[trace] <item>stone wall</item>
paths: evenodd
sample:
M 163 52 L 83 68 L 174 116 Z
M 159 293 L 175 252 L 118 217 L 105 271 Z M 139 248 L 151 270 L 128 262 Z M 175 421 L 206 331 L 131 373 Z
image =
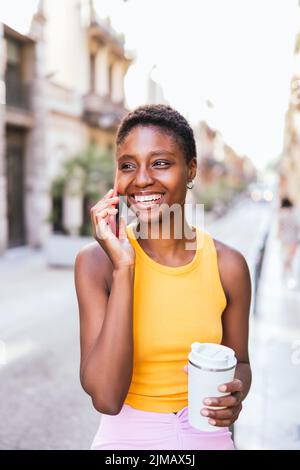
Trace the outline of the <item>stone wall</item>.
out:
M 46 100 L 45 57 L 45 46 L 42 28 L 36 27 L 34 31 L 36 43 L 35 43 L 32 67 L 32 109 L 34 124 L 29 136 L 26 159 L 27 163 L 26 174 L 26 225 L 28 245 L 35 247 L 40 247 L 45 243 L 50 232 L 50 226 L 47 220 L 51 211 L 49 188 L 49 180 L 47 172 L 46 129 L 46 113 L 47 115 Z

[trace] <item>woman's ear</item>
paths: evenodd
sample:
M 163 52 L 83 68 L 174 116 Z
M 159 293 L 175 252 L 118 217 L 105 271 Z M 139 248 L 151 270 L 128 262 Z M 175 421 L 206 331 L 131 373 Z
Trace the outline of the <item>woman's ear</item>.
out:
M 195 157 L 189 162 L 188 167 L 188 180 L 194 180 L 196 176 L 197 172 L 197 158 Z

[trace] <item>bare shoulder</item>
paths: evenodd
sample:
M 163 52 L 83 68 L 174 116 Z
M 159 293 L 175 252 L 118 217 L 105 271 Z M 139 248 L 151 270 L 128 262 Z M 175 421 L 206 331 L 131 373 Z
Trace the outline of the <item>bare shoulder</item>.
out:
M 244 256 L 241 252 L 227 244 L 213 238 L 213 241 L 216 249 L 218 262 L 218 266 L 221 280 L 223 286 L 226 294 L 230 295 L 230 292 L 238 285 L 244 285 L 245 288 L 250 288 L 250 273 L 248 265 L 246 260 Z
M 224 243 L 214 238 L 213 237 L 213 241 L 217 252 L 218 259 L 221 263 L 228 264 L 230 268 L 236 269 L 240 269 L 244 267 L 247 263 L 245 258 L 241 252 L 227 244 Z
M 95 241 L 90 243 L 82 248 L 77 254 L 75 262 L 75 276 L 80 278 L 83 276 L 87 279 L 104 280 L 107 287 L 110 291 L 111 278 L 112 272 L 112 264 L 109 258 L 99 243 Z

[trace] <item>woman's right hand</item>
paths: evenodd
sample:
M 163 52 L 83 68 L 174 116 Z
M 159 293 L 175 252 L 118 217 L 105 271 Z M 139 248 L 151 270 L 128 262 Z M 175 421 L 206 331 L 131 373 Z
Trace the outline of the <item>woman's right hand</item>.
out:
M 117 238 L 111 230 L 110 221 L 111 216 L 115 216 L 118 211 L 114 205 L 119 202 L 119 197 L 111 197 L 113 190 L 111 190 L 90 209 L 90 213 L 92 225 L 93 235 L 109 257 L 115 270 L 125 267 L 134 267 L 135 261 L 135 252 L 127 236 L 126 229 L 126 224 L 124 218 L 120 216 L 119 229 L 119 238 Z

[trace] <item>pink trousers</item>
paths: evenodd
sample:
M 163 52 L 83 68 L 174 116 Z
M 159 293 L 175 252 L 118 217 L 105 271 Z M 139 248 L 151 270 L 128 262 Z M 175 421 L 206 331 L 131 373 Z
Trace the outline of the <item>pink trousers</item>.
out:
M 214 432 L 204 432 L 196 429 L 188 424 L 188 407 L 183 408 L 175 414 L 173 413 L 166 413 L 150 412 L 137 409 L 129 405 L 124 404 L 119 414 L 115 415 L 108 415 L 102 414 L 99 428 L 92 443 L 91 450 L 121 450 L 125 449 L 136 450 L 144 449 L 142 450 L 155 449 L 164 450 L 168 449 L 177 450 L 235 450 L 234 444 L 228 427 L 219 428 Z

